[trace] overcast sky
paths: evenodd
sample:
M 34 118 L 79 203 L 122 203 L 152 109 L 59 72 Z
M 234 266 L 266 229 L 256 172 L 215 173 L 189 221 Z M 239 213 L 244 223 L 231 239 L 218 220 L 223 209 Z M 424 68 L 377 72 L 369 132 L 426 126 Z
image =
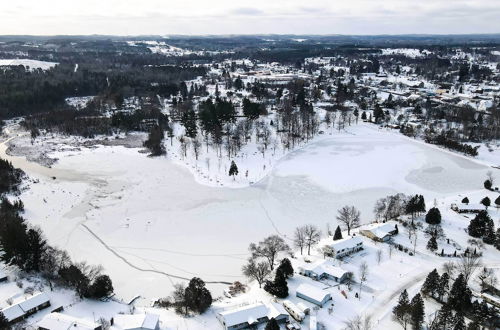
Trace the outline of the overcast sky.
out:
M 500 0 L 334 0 L 181 0 L 18 0 L 14 1 L 0 0 L 0 34 L 33 34 L 42 35 L 65 34 L 106 34 L 127 35 L 150 34 L 306 34 L 385 34 L 430 33 L 448 34 L 465 33 L 500 33 Z

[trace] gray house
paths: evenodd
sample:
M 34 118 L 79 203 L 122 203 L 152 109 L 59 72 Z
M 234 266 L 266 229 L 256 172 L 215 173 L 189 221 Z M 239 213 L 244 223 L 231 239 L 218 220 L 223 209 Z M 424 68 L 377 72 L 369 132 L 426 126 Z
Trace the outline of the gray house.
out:
M 232 330 L 253 328 L 267 324 L 268 321 L 273 318 L 280 324 L 286 323 L 289 319 L 289 315 L 284 308 L 280 304 L 274 303 L 265 304 L 261 303 L 257 303 L 249 305 L 242 306 L 232 309 L 223 311 L 217 314 L 217 317 L 225 330 Z
M 324 260 L 319 260 L 319 261 L 299 267 L 299 272 L 300 274 L 311 278 L 315 280 L 329 279 L 341 283 L 345 280 L 348 272 L 339 267 L 334 266 L 330 261 Z

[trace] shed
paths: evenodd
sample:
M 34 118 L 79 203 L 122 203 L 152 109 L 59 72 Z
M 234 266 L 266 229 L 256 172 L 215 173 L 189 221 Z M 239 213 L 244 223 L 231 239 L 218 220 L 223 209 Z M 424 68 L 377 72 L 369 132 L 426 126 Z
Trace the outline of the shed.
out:
M 321 307 L 323 307 L 328 301 L 332 299 L 331 294 L 315 286 L 308 284 L 304 284 L 299 285 L 296 291 L 296 296 L 312 303 Z

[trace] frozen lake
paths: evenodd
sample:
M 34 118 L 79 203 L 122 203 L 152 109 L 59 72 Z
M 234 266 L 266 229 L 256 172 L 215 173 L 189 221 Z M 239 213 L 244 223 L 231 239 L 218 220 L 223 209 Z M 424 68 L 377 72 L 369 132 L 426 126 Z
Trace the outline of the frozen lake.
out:
M 424 194 L 429 206 L 434 198 L 482 188 L 485 174 L 490 168 L 472 160 L 413 141 L 396 133 L 382 131 L 365 125 L 350 128 L 350 132 L 322 137 L 303 148 L 284 157 L 266 179 L 250 187 L 234 189 L 208 187 L 196 183 L 189 171 L 162 158 L 149 158 L 133 149 L 118 147 L 102 147 L 57 155 L 61 160 L 50 170 L 17 157 L 6 157 L 4 145 L 0 150 L 0 155 L 40 180 L 21 196 L 26 206 L 26 217 L 32 223 L 40 225 L 51 243 L 67 249 L 76 260 L 85 260 L 93 264 L 101 263 L 112 278 L 118 295 L 127 299 L 138 294 L 148 298 L 163 297 L 171 292 L 172 284 L 179 281 L 175 276 L 190 278 L 197 275 L 207 281 L 225 281 L 243 280 L 240 269 L 248 256 L 247 248 L 249 243 L 258 241 L 270 234 L 278 233 L 289 237 L 296 226 L 313 222 L 325 232 L 328 225 L 335 230 L 337 209 L 346 204 L 354 205 L 360 209 L 364 223 L 373 220 L 373 206 L 376 199 L 397 192 Z M 220 293 L 220 285 L 213 284 L 211 288 Z

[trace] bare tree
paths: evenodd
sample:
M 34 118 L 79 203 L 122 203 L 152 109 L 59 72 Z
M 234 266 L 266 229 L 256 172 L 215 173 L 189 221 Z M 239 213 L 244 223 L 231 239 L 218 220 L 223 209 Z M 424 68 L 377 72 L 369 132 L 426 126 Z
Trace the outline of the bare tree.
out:
M 489 171 L 486 173 L 487 179 L 488 180 L 490 181 L 492 186 L 494 185 L 495 180 L 493 174 L 493 172 L 491 171 Z
M 388 244 L 389 256 L 390 260 L 392 258 L 392 254 L 394 250 L 394 246 L 392 244 Z
M 359 270 L 360 287 L 359 290 L 359 299 L 361 299 L 361 289 L 364 281 L 365 282 L 367 280 L 369 272 L 367 263 L 365 262 L 364 262 L 360 265 Z
M 297 227 L 295 230 L 294 236 L 294 240 L 293 240 L 295 248 L 300 248 L 300 252 L 302 256 L 303 253 L 303 249 L 306 245 L 306 240 L 305 227 Z
M 377 262 L 379 265 L 382 259 L 382 257 L 383 251 L 380 249 L 379 249 L 376 252 L 376 256 Z
M 449 262 L 445 262 L 443 265 L 444 272 L 448 274 L 451 277 L 449 278 L 454 278 L 454 273 L 455 275 L 456 269 L 457 267 L 455 263 L 451 261 L 447 261 Z
M 360 212 L 353 206 L 343 206 L 338 212 L 338 214 L 336 218 L 339 222 L 345 226 L 348 232 L 348 235 L 350 235 L 350 230 L 355 227 L 359 226 L 360 222 Z
M 483 290 L 487 289 L 489 287 L 493 287 L 497 284 L 498 280 L 493 269 L 485 267 L 483 267 L 481 271 L 478 275 L 477 277 L 477 281 Z
M 459 261 L 456 263 L 456 267 L 458 272 L 463 274 L 464 275 L 464 279 L 466 283 L 467 284 L 471 278 L 474 272 L 480 267 L 481 267 L 481 259 L 479 255 L 475 254 L 469 252 L 465 255 L 461 257 Z
M 345 276 L 345 282 L 349 291 L 351 291 L 352 284 L 354 281 L 355 277 L 353 272 L 347 272 Z
M 321 236 L 321 232 L 316 226 L 312 225 L 306 225 L 304 228 L 305 237 L 306 239 L 306 243 L 308 250 L 308 255 L 310 255 L 311 246 L 319 242 Z
M 266 258 L 268 261 L 270 269 L 273 270 L 276 257 L 281 252 L 286 252 L 291 251 L 289 247 L 280 236 L 276 235 L 271 235 L 262 241 L 257 244 L 253 243 L 249 245 L 249 250 L 254 258 L 261 257 Z
M 263 261 L 257 263 L 254 258 L 250 258 L 247 264 L 242 267 L 242 271 L 245 276 L 249 278 L 258 282 L 260 287 L 265 280 L 267 276 L 271 273 L 268 263 Z
M 178 284 L 174 284 L 174 290 L 172 294 L 173 302 L 174 300 L 175 309 L 178 314 L 182 314 L 186 316 L 188 315 L 189 311 L 188 312 L 188 307 L 189 307 L 186 301 L 186 290 L 185 285 L 181 283 L 176 283 Z
M 349 320 L 344 322 L 345 325 L 344 330 L 370 330 L 374 329 L 374 326 L 372 321 L 371 320 L 370 316 L 365 316 L 357 315 L 355 316 Z
M 195 156 L 195 158 L 197 161 L 200 154 L 202 144 L 200 140 L 197 137 L 192 140 L 192 142 L 193 152 Z

